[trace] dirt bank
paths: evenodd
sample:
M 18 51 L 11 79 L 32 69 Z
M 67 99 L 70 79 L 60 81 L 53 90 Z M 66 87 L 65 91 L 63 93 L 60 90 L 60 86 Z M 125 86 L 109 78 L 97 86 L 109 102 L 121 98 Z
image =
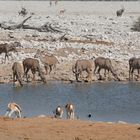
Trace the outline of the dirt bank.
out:
M 56 140 L 130 140 L 134 139 L 135 140 L 139 140 L 140 136 L 140 131 L 139 129 L 140 125 L 125 124 L 115 123 L 107 123 L 89 122 L 77 120 L 70 120 L 72 121 L 66 120 L 60 120 L 49 118 L 43 117 L 45 118 L 36 118 L 16 119 L 14 120 L 1 117 L 0 118 L 0 139 L 5 140 Z

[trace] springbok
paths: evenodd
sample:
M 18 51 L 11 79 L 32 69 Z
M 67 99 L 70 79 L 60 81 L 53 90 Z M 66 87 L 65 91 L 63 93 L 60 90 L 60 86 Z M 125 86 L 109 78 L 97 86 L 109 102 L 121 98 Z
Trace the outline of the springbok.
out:
M 61 106 L 58 106 L 55 111 L 55 118 L 62 118 L 63 112 L 63 110 Z
M 11 117 L 14 112 L 17 118 L 21 118 L 21 107 L 17 104 L 13 102 L 14 103 L 10 103 L 9 102 L 7 111 L 5 115 L 5 116 L 10 117 Z
M 59 13 L 60 14 L 64 14 L 66 11 L 66 9 L 62 9 L 64 10 L 60 10 Z
M 68 103 L 68 105 L 67 103 L 65 107 L 66 109 L 67 119 L 74 119 L 74 114 L 75 108 L 74 110 L 74 105 L 70 103 Z

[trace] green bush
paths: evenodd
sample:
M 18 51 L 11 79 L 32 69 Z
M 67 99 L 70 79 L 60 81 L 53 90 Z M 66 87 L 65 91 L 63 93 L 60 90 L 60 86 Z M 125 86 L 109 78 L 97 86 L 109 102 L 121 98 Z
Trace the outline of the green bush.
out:
M 138 17 L 137 21 L 135 21 L 132 28 L 130 28 L 134 31 L 136 31 L 140 32 L 140 17 Z

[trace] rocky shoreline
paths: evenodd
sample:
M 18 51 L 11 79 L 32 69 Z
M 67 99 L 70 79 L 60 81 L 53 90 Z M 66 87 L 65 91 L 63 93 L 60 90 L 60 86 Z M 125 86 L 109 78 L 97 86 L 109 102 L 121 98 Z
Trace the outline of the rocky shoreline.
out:
M 57 50 L 51 51 L 46 50 L 46 52 L 48 52 L 51 54 L 55 55 L 58 59 L 59 62 L 56 67 L 50 74 L 46 75 L 47 82 L 48 81 L 54 80 L 59 81 L 67 81 L 67 82 L 71 81 L 75 81 L 75 76 L 72 71 L 72 66 L 75 64 L 76 60 L 82 59 L 86 59 L 91 61 L 93 64 L 93 68 L 94 66 L 94 58 L 98 57 L 99 56 L 103 56 L 93 50 L 84 48 L 78 49 L 79 48 L 74 48 L 68 47 L 70 48 L 61 48 Z M 26 58 L 34 58 L 34 56 L 38 48 L 19 48 L 18 51 L 18 55 L 13 53 L 12 54 L 10 57 L 10 61 L 5 62 L 7 63 L 2 63 L 0 69 L 0 83 L 11 83 L 12 81 L 12 66 L 14 62 L 20 62 L 22 65 L 22 61 Z M 128 81 L 129 79 L 129 71 L 128 60 L 126 61 L 119 61 L 115 59 L 111 59 L 113 66 L 117 73 L 117 74 L 120 79 L 120 81 Z M 114 81 L 115 79 L 111 73 L 110 72 L 110 76 L 103 79 L 101 80 L 104 81 Z M 97 74 L 93 74 L 93 81 L 98 81 L 99 76 Z M 45 74 L 45 70 L 44 67 L 40 62 L 43 71 Z M 1 55 L 1 60 L 3 60 L 4 56 L 5 55 Z M 84 74 L 84 77 L 86 77 L 86 71 Z M 135 76 L 136 81 L 137 76 L 137 73 Z M 30 77 L 32 77 L 31 73 L 30 72 Z M 43 50 L 45 49 L 41 49 L 39 50 Z M 102 70 L 102 74 L 103 76 L 103 72 Z M 38 76 L 37 79 L 39 79 Z

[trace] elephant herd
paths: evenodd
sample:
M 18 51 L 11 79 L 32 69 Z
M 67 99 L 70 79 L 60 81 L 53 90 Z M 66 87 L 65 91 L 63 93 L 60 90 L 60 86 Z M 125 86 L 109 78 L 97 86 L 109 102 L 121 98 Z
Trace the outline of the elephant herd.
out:
M 33 75 L 33 80 L 35 80 L 35 75 L 37 71 L 41 79 L 44 83 L 46 83 L 46 79 L 42 70 L 38 59 L 40 59 L 40 60 L 44 66 L 45 70 L 46 70 L 46 74 L 48 74 L 53 70 L 51 69 L 56 68 L 56 64 L 59 63 L 57 58 L 53 55 L 49 55 L 44 53 L 46 52 L 38 50 L 34 56 L 34 58 L 27 58 L 23 60 L 22 65 L 18 62 L 15 62 L 12 67 L 13 75 L 13 82 L 18 81 L 22 87 L 23 83 L 23 77 L 27 78 L 26 79 L 28 83 L 29 79 L 28 81 L 28 73 L 30 69 Z M 93 60 L 87 60 L 83 59 L 81 60 L 77 60 L 75 64 L 72 67 L 72 71 L 74 74 L 77 82 L 79 79 L 80 75 L 82 78 L 82 72 L 85 71 L 87 72 L 87 81 L 92 81 L 93 72 L 95 74 L 97 73 L 101 79 L 101 75 L 100 73 L 103 68 L 104 70 L 104 76 L 105 76 L 111 72 L 115 79 L 119 81 L 120 81 L 120 79 L 117 74 L 115 70 L 112 65 L 110 58 L 98 57 L 94 60 L 94 63 L 93 62 Z M 22 47 L 20 43 L 18 42 L 14 42 L 14 43 L 7 44 L 9 43 L 1 44 L 0 45 L 0 54 L 5 53 L 5 62 L 7 57 L 9 60 L 9 52 L 12 51 L 17 52 L 17 47 Z M 137 69 L 138 73 L 138 77 L 139 76 L 140 70 L 140 58 L 136 58 L 134 57 L 129 59 L 129 77 L 130 81 L 132 79 L 133 81 L 133 74 L 135 69 Z M 21 72 L 23 67 L 24 72 L 23 76 L 22 76 Z M 93 63 L 94 65 L 94 67 L 93 68 Z

